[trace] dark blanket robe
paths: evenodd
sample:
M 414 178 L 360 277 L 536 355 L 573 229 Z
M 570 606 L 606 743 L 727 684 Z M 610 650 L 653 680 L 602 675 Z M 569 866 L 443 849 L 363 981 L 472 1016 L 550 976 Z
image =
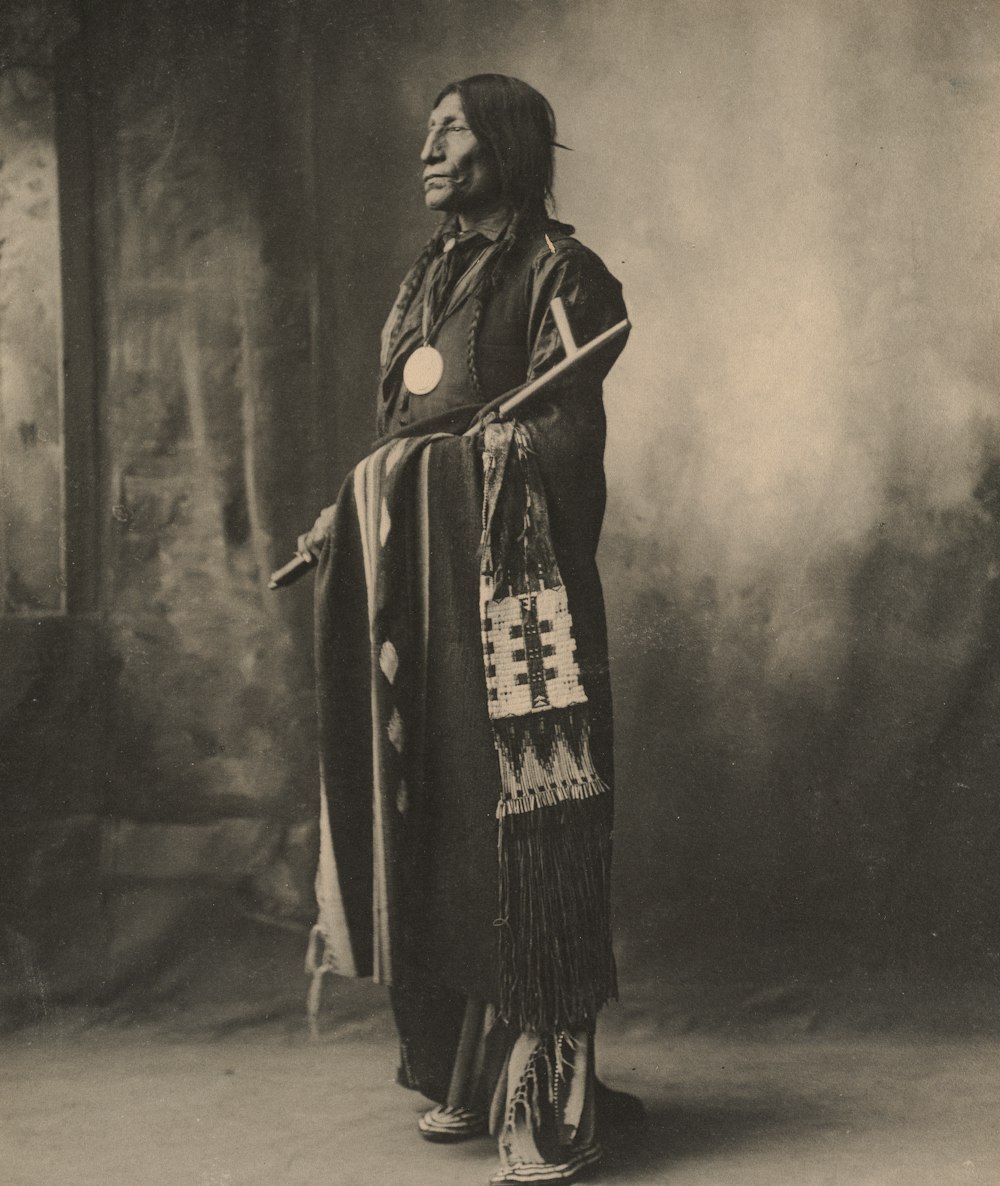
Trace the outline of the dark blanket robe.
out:
M 336 519 L 318 569 L 316 590 L 317 666 L 322 764 L 339 894 L 351 952 L 343 970 L 403 986 L 430 978 L 489 996 L 496 897 L 496 820 L 499 780 L 486 706 L 478 617 L 479 459 L 474 439 L 415 437 L 379 450 L 350 476 L 338 498 Z
M 422 404 L 402 390 L 398 379 L 413 337 L 384 361 L 381 426 L 400 438 L 365 461 L 348 479 L 338 499 L 336 520 L 321 559 L 316 585 L 317 661 L 323 771 L 329 815 L 329 851 L 318 881 L 321 915 L 316 937 L 326 941 L 318 966 L 414 989 L 435 986 L 488 1001 L 496 1001 L 497 832 L 498 766 L 487 709 L 478 612 L 482 487 L 479 440 L 459 436 L 479 407 L 514 384 L 543 373 L 563 356 L 547 302 L 563 295 L 576 338 L 581 344 L 626 316 L 618 285 L 595 255 L 567 235 L 568 228 L 550 222 L 523 236 L 507 256 L 502 280 L 491 293 L 479 326 L 478 397 L 462 379 L 470 309 L 460 310 L 440 342 L 448 381 Z M 603 461 L 605 424 L 600 382 L 622 347 L 619 340 L 565 378 L 545 397 L 519 411 L 539 464 L 549 506 L 552 540 L 573 615 L 581 677 L 589 702 L 593 756 L 604 783 L 613 786 L 611 704 L 604 609 L 595 557 L 605 500 Z M 370 632 L 371 589 L 379 637 Z M 381 553 L 377 573 L 370 563 L 376 540 Z M 389 638 L 395 658 L 382 649 Z

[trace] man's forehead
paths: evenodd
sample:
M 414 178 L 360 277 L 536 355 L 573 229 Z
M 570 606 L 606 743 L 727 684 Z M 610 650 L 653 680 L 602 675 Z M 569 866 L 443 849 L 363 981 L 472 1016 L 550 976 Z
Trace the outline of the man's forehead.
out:
M 450 122 L 465 121 L 465 115 L 460 98 L 457 93 L 451 92 L 443 98 L 431 113 L 428 123 L 432 126 Z

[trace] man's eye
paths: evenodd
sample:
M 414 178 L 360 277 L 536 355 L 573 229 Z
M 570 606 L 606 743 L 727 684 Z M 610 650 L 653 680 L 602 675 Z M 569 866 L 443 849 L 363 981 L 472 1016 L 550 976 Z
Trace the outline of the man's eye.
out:
M 467 127 L 463 125 L 451 124 L 444 130 L 451 133 L 464 133 L 470 131 Z

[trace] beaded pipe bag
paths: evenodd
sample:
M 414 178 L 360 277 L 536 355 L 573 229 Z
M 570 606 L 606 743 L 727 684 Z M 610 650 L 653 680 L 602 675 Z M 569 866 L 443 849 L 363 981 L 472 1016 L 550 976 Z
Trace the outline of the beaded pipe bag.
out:
M 500 771 L 501 793 L 497 808 L 499 861 L 499 1012 L 508 1022 L 537 1035 L 592 1025 L 601 1006 L 617 994 L 610 922 L 611 797 L 596 770 L 591 753 L 588 704 L 578 665 L 569 604 L 552 545 L 544 490 L 527 429 L 516 421 L 487 424 L 483 436 L 484 496 L 480 583 L 481 633 L 489 712 Z

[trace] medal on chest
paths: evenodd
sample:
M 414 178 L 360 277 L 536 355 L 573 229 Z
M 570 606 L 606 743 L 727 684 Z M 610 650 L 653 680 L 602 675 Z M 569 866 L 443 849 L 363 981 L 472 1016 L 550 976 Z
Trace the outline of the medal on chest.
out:
M 433 345 L 425 344 L 420 346 L 410 355 L 405 364 L 403 372 L 403 379 L 407 389 L 411 394 L 418 395 L 429 394 L 439 385 L 444 372 L 444 361 L 440 352 Z
M 443 377 L 445 368 L 444 355 L 431 343 L 441 326 L 469 296 L 490 253 L 489 244 L 460 277 L 451 292 L 446 292 L 449 285 L 445 280 L 444 305 L 432 314 L 430 295 L 436 275 L 425 285 L 422 318 L 422 344 L 411 353 L 404 364 L 403 381 L 408 393 L 418 396 L 428 395 L 437 388 Z M 443 267 L 456 242 L 454 237 L 445 244 L 436 268 Z

